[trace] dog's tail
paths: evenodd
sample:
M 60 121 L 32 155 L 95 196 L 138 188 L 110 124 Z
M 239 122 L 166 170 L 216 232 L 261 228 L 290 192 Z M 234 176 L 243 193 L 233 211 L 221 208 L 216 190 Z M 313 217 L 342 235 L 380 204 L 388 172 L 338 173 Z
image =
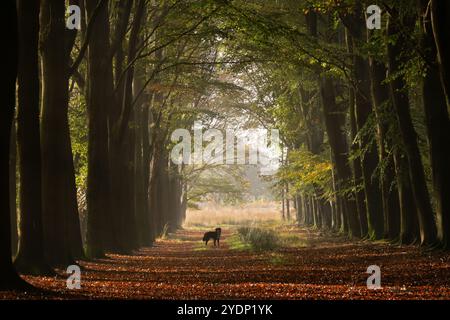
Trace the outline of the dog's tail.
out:
M 203 239 L 203 241 L 207 241 L 207 233 L 205 233 Z

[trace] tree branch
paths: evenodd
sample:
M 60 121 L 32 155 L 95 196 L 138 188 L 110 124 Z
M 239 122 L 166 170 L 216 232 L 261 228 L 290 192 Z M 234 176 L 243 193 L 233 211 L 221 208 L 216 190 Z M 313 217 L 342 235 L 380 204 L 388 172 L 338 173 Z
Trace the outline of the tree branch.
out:
M 89 20 L 86 32 L 86 37 L 84 42 L 81 48 L 80 49 L 79 53 L 73 64 L 69 69 L 69 77 L 77 70 L 83 59 L 89 43 L 93 33 L 93 26 L 97 17 L 100 13 L 104 6 L 107 5 L 108 0 L 100 0 L 95 10 Z M 93 0 L 89 0 L 87 1 L 91 1 Z

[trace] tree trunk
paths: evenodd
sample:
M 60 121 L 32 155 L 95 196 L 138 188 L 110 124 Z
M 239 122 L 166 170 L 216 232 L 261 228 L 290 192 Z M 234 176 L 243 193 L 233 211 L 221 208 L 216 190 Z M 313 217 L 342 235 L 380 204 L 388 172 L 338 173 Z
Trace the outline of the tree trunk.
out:
M 341 204 L 342 202 L 341 200 L 343 195 L 338 193 L 339 188 L 337 184 L 336 162 L 332 161 L 332 179 L 333 189 L 335 193 L 334 198 L 334 205 L 332 227 L 332 231 L 335 232 L 340 232 L 340 231 L 342 227 L 342 208 Z
M 187 186 L 186 182 L 183 181 L 182 184 L 181 204 L 181 224 L 182 226 L 185 221 L 186 217 L 187 206 L 188 204 L 187 193 Z
M 308 226 L 312 226 L 314 222 L 313 215 L 313 208 L 312 197 L 311 195 L 307 195 L 307 204 L 306 202 L 307 208 L 307 213 L 305 221 L 306 222 L 305 225 Z
M 39 135 L 40 130 L 39 117 L 39 78 L 38 55 L 39 23 L 39 1 L 18 0 L 19 46 L 27 49 L 19 52 L 18 89 L 18 112 L 17 135 L 19 155 L 20 185 L 20 235 L 18 253 L 15 263 L 16 269 L 22 273 L 38 275 L 48 275 L 53 273 L 51 269 L 46 263 L 44 255 L 42 213 L 42 200 L 41 151 Z
M 326 230 L 331 230 L 332 220 L 332 209 L 330 205 L 330 202 L 323 200 L 325 199 L 320 199 L 320 203 L 322 216 L 322 227 Z
M 71 147 L 70 136 L 66 138 L 69 142 L 66 146 L 66 154 L 70 157 L 70 161 L 66 161 L 66 171 L 74 173 L 67 176 L 66 186 L 68 193 L 67 213 L 68 227 L 67 236 L 68 236 L 72 259 L 84 259 L 85 257 L 81 232 L 81 226 L 78 205 L 77 188 L 76 184 L 75 171 L 73 160 Z
M 47 261 L 52 265 L 63 265 L 74 264 L 70 233 L 79 231 L 79 221 L 78 230 L 69 222 L 79 218 L 68 216 L 77 214 L 73 208 L 77 208 L 76 198 L 75 187 L 67 187 L 74 182 L 73 159 L 71 149 L 70 135 L 68 119 L 68 71 L 69 57 L 70 51 L 67 45 L 65 19 L 65 3 L 58 0 L 42 0 L 40 20 L 41 30 L 41 45 L 43 89 L 42 98 L 41 131 L 42 169 L 42 198 L 44 237 L 44 244 Z
M 134 71 L 134 65 L 132 62 L 135 57 L 138 38 L 143 18 L 145 1 L 140 0 L 135 6 L 134 23 L 133 21 L 128 44 L 128 53 L 126 63 L 128 68 L 123 71 L 122 64 L 124 59 L 124 55 L 122 49 L 122 42 L 120 39 L 116 57 L 116 85 L 119 89 L 115 100 L 116 102 L 114 113 L 110 117 L 111 136 L 113 155 L 111 159 L 112 174 L 116 182 L 120 181 L 120 185 L 116 186 L 113 190 L 114 198 L 117 204 L 114 209 L 119 223 L 116 223 L 119 250 L 129 252 L 138 247 L 137 225 L 136 221 L 137 215 L 135 208 L 136 203 L 135 184 L 135 138 L 136 130 L 133 123 L 134 107 L 133 87 Z M 127 27 L 125 23 L 128 19 L 128 13 L 123 21 L 126 31 Z M 128 7 L 127 11 L 132 8 Z
M 171 166 L 169 168 L 169 211 L 170 215 L 169 220 L 169 231 L 174 232 L 181 226 L 180 222 L 181 220 L 180 216 L 181 206 L 181 187 L 180 178 L 177 171 L 177 167 Z
M 378 156 L 376 143 L 373 141 L 373 137 L 361 131 L 367 129 L 367 125 L 369 118 L 373 116 L 373 112 L 370 97 L 370 84 L 367 77 L 369 69 L 367 61 L 359 55 L 354 55 L 354 71 L 358 89 L 355 93 L 355 107 L 357 128 L 359 133 L 364 133 L 360 135 L 359 145 L 360 149 L 365 150 L 365 152 L 361 159 L 362 175 L 364 186 L 367 213 L 368 229 L 369 239 L 381 239 L 383 236 L 383 214 L 382 199 L 380 189 L 379 178 L 374 175 L 378 164 Z
M 406 155 L 403 155 L 401 151 L 397 147 L 394 151 L 394 159 L 397 181 L 397 185 L 399 201 L 400 219 L 399 244 L 409 245 L 419 240 L 419 229 L 417 215 L 417 210 L 414 204 L 414 200 L 409 172 L 409 164 Z
M 304 214 L 303 221 L 303 225 L 306 226 L 308 225 L 309 209 L 309 198 L 307 194 L 304 194 L 303 197 Z
M 448 38 L 444 40 L 438 41 L 440 52 L 439 57 L 443 64 L 437 61 L 438 52 L 432 30 L 431 15 L 428 9 L 429 1 L 421 0 L 422 7 L 421 14 L 422 19 L 421 23 L 422 27 L 421 40 L 421 51 L 425 53 L 425 60 L 428 66 L 428 69 L 422 83 L 423 94 L 422 95 L 422 101 L 425 114 L 425 119 L 429 144 L 434 197 L 436 201 L 436 214 L 437 236 L 440 243 L 446 248 L 450 247 L 450 143 L 450 125 L 447 101 L 444 89 L 448 90 L 448 76 L 445 67 L 447 56 L 442 56 L 443 53 L 449 53 L 448 48 Z M 445 15 L 445 9 L 449 10 L 449 3 L 433 9 L 443 9 L 442 15 Z M 439 24 L 438 19 L 439 15 L 435 16 L 435 27 Z M 439 31 L 439 27 L 435 28 L 438 36 L 444 36 Z M 440 71 L 439 73 L 439 65 L 441 65 Z
M 124 88 L 124 95 L 119 133 L 119 146 L 123 146 L 120 142 L 124 140 L 124 149 L 120 152 L 128 155 L 125 159 L 125 169 L 127 173 L 125 181 L 128 185 L 125 191 L 127 195 L 126 208 L 127 219 L 124 221 L 127 228 L 127 240 L 128 250 L 136 249 L 138 247 L 137 230 L 137 215 L 135 203 L 136 193 L 135 170 L 137 165 L 135 161 L 136 135 L 136 125 L 135 120 L 136 106 L 134 105 L 133 84 L 135 73 L 135 67 L 132 61 L 136 56 L 140 30 L 143 22 L 145 1 L 139 0 L 135 5 L 134 20 L 132 25 L 128 47 L 127 65 L 131 65 L 128 69 L 126 73 Z
M 161 217 L 159 209 L 160 205 L 159 202 L 162 200 L 159 198 L 160 178 L 160 172 L 159 167 L 161 154 L 161 146 L 158 141 L 153 139 L 153 144 L 156 146 L 153 148 L 153 152 L 151 164 L 151 174 L 149 186 L 149 197 L 150 219 L 151 225 L 150 232 L 152 239 L 153 243 L 160 231 Z
M 10 205 L 11 233 L 11 243 L 12 257 L 16 256 L 18 247 L 18 237 L 17 206 L 16 202 L 17 190 L 17 178 L 16 174 L 17 160 L 17 136 L 15 123 L 13 120 L 11 135 L 10 155 L 9 166 L 10 197 Z
M 143 199 L 144 203 L 143 204 L 144 211 L 142 212 L 143 220 L 143 240 L 145 245 L 147 246 L 151 245 L 153 241 L 152 239 L 153 237 L 151 233 L 151 222 L 149 202 L 150 191 L 149 189 L 150 177 L 151 155 L 150 137 L 149 130 L 149 123 L 151 122 L 149 108 L 150 110 L 150 103 L 144 103 L 142 107 L 143 108 L 142 113 L 141 121 L 142 141 L 143 173 L 142 177 L 143 183 Z
M 126 209 L 124 212 L 124 225 L 126 229 L 125 237 L 126 241 L 125 245 L 128 252 L 138 248 L 137 225 L 136 218 L 137 220 L 137 213 L 135 205 L 136 204 L 135 171 L 136 164 L 135 159 L 135 135 L 136 131 L 134 121 L 130 119 L 128 128 L 126 134 L 123 151 L 126 156 L 125 161 L 126 166 L 124 171 L 126 174 L 123 183 L 127 186 L 125 196 L 126 194 Z M 134 114 L 134 109 L 131 113 Z
M 333 159 L 336 169 L 336 182 L 338 193 L 343 191 L 351 186 L 352 178 L 351 169 L 347 158 L 348 154 L 348 147 L 345 135 L 343 113 L 338 107 L 336 103 L 336 98 L 335 89 L 331 78 L 325 76 L 321 78 L 320 84 L 322 100 L 322 104 L 325 120 L 326 129 Z M 344 215 L 346 215 L 346 221 L 348 224 L 348 237 L 361 237 L 361 230 L 355 201 L 347 196 L 343 196 L 344 203 Z
M 160 171 L 160 182 L 159 186 L 158 191 L 159 204 L 158 209 L 160 216 L 159 234 L 161 235 L 163 231 L 166 231 L 169 226 L 169 185 L 168 156 L 164 147 L 162 154 L 160 158 L 160 163 L 158 168 Z
M 356 210 L 359 218 L 359 222 L 362 238 L 368 237 L 368 232 L 367 209 L 363 184 L 362 167 L 360 157 L 354 156 L 352 161 L 353 169 L 353 182 L 352 186 L 356 188 L 355 193 L 355 200 Z M 349 110 L 350 142 L 350 151 L 356 154 L 358 148 L 358 144 L 356 141 L 356 137 L 358 133 L 358 128 L 356 118 L 355 93 L 355 89 L 350 83 L 349 93 Z M 353 55 L 353 46 L 352 39 L 347 28 L 345 30 L 345 39 L 347 51 L 350 55 Z M 337 201 L 338 209 L 343 201 Z M 340 211 L 345 210 L 344 206 Z
M 388 136 L 389 126 L 389 120 L 386 116 L 387 113 L 391 114 L 393 112 L 389 95 L 389 90 L 388 85 L 383 83 L 386 79 L 387 70 L 384 62 L 377 61 L 374 57 L 369 58 L 370 64 L 371 90 L 374 108 L 377 121 L 378 141 L 380 162 L 383 163 L 380 170 L 381 180 L 381 185 L 382 205 L 384 216 L 384 237 L 393 240 L 399 235 L 400 222 L 398 196 L 397 190 L 391 190 L 395 179 L 392 156 L 388 154 L 389 149 L 392 149 L 391 142 Z
M 135 207 L 137 224 L 138 242 L 141 247 L 146 244 L 145 236 L 148 231 L 146 224 L 147 220 L 146 219 L 148 210 L 147 208 L 148 204 L 147 193 L 144 174 L 145 174 L 144 153 L 144 131 L 142 127 L 148 125 L 145 121 L 141 120 L 144 118 L 144 111 L 147 107 L 146 103 L 142 97 L 136 101 L 134 116 L 135 129 L 135 157 L 134 161 L 135 165 L 134 171 L 135 193 Z M 136 97 L 137 93 L 142 89 L 145 73 L 142 65 L 140 65 L 136 68 L 136 72 L 133 81 L 133 89 L 134 93 L 133 96 Z
M 114 62 L 106 61 L 104 65 L 105 73 L 114 80 L 107 79 L 114 84 L 109 85 L 111 90 L 111 106 L 107 111 L 108 115 L 107 124 L 108 122 L 109 152 L 108 156 L 110 172 L 110 200 L 109 198 L 112 235 L 105 240 L 105 249 L 115 252 L 122 253 L 127 253 L 124 247 L 125 237 L 124 233 L 125 197 L 126 186 L 123 182 L 125 172 L 124 172 L 122 159 L 125 155 L 121 152 L 119 143 L 117 137 L 121 111 L 123 104 L 124 83 L 121 78 L 123 76 L 124 54 L 123 38 L 119 36 L 128 28 L 128 21 L 132 6 L 132 1 L 127 6 L 126 1 L 122 0 L 118 2 L 117 15 L 117 26 L 112 34 L 113 40 L 111 46 L 117 46 L 109 49 L 113 55 Z M 107 19 L 102 19 L 104 25 L 103 29 L 109 31 Z M 112 91 L 115 86 L 117 92 L 113 95 Z M 110 43 L 104 43 L 105 46 L 110 46 Z
M 114 216 L 110 219 L 106 216 L 106 212 L 112 215 L 118 208 L 110 203 L 110 180 L 108 140 L 107 113 L 108 104 L 112 102 L 113 81 L 112 74 L 112 65 L 109 56 L 110 51 L 109 34 L 109 15 L 108 6 L 106 5 L 101 8 L 94 24 L 93 31 L 94 37 L 90 40 L 88 56 L 89 64 L 88 70 L 89 84 L 89 92 L 87 104 L 88 108 L 89 128 L 87 195 L 87 204 L 88 212 L 86 246 L 86 253 L 88 257 L 93 258 L 103 257 L 106 248 L 112 245 L 110 233 L 111 224 L 118 222 L 113 220 Z M 96 1 L 86 1 L 87 16 L 91 18 L 100 1 Z M 121 181 L 112 181 L 113 186 L 120 186 Z
M 5 31 L 3 40 L 8 44 L 4 49 L 4 58 L 7 62 L 3 68 L 3 75 L 4 82 L 0 89 L 0 95 L 2 103 L 0 110 L 0 213 L 0 290 L 26 289 L 29 286 L 19 277 L 12 264 L 11 239 L 10 208 L 9 160 L 11 137 L 11 133 L 15 107 L 15 92 L 17 72 L 18 44 L 16 3 L 12 0 L 7 0 L 2 3 L 2 13 L 0 17 L 0 29 Z
M 353 157 L 352 163 L 353 167 L 353 184 L 356 188 L 355 195 L 355 199 L 357 210 L 358 215 L 360 223 L 361 233 L 361 237 L 363 238 L 368 236 L 367 207 L 366 208 L 364 188 L 360 187 L 363 183 L 362 172 L 361 159 L 358 157 Z M 349 91 L 349 114 L 350 136 L 351 144 L 350 148 L 353 153 L 356 152 L 358 147 L 355 141 L 358 132 L 356 120 L 355 105 L 355 99 L 354 90 L 352 87 Z
M 370 82 L 369 75 L 369 63 L 362 53 L 357 51 L 362 43 L 366 42 L 365 30 L 365 21 L 361 4 L 355 4 L 353 13 L 346 15 L 341 15 L 341 19 L 351 35 L 353 55 L 353 75 L 356 87 L 355 94 L 355 109 L 357 129 L 360 135 L 359 140 L 359 148 L 364 151 L 361 157 L 362 176 L 363 180 L 367 212 L 368 230 L 369 239 L 381 239 L 383 236 L 383 213 L 382 200 L 379 179 L 374 174 L 379 162 L 377 148 L 375 140 L 370 131 L 370 118 L 374 116 L 371 100 Z
M 295 198 L 296 204 L 296 219 L 297 225 L 301 225 L 301 221 L 302 223 L 304 213 L 303 208 L 303 199 L 301 195 L 299 194 L 297 194 Z
M 291 219 L 290 211 L 290 207 L 289 190 L 289 186 L 287 182 L 286 185 L 286 196 L 287 194 L 286 199 L 286 217 L 289 222 Z
M 431 18 L 433 29 L 434 38 L 436 45 L 440 70 L 441 79 L 444 90 L 446 96 L 447 108 L 450 108 L 450 44 L 448 40 L 450 37 L 450 3 L 447 1 L 431 0 Z
M 421 245 L 429 245 L 434 243 L 436 239 L 436 230 L 434 222 L 434 217 L 426 182 L 422 161 L 418 146 L 417 137 L 411 118 L 409 98 L 405 90 L 406 86 L 405 81 L 402 77 L 397 77 L 390 82 L 390 90 L 394 107 L 398 121 L 400 131 L 402 140 L 407 156 L 409 173 L 414 199 L 416 205 L 420 230 Z M 415 19 L 400 21 L 398 16 L 393 13 L 389 19 L 388 28 L 388 36 L 398 37 L 396 42 L 388 44 L 388 68 L 389 74 L 398 74 L 404 62 L 402 58 L 402 51 L 408 47 L 408 40 L 405 36 L 414 26 Z M 404 29 L 406 25 L 408 27 L 406 31 Z
M 318 227 L 317 222 L 317 205 L 316 201 L 315 196 L 312 196 L 311 199 L 311 206 L 312 215 L 311 217 L 312 221 L 312 225 L 315 229 L 316 228 Z

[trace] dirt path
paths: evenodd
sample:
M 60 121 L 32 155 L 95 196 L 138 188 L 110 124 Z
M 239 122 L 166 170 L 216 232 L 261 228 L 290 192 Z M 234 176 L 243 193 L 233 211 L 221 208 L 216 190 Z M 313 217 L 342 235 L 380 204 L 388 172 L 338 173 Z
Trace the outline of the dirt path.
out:
M 82 262 L 82 288 L 78 290 L 66 290 L 66 274 L 62 270 L 56 278 L 24 277 L 36 286 L 51 291 L 44 294 L 19 294 L 0 292 L 0 298 L 48 298 L 52 299 L 81 298 L 185 299 L 381 299 L 450 299 L 450 253 L 424 252 L 414 247 L 395 247 L 383 243 L 377 244 L 366 242 L 348 242 L 343 239 L 328 237 L 302 229 L 297 231 L 306 240 L 306 247 L 283 248 L 275 253 L 258 253 L 230 249 L 228 242 L 232 232 L 224 230 L 221 248 L 215 248 L 209 244 L 205 250 L 200 242 L 202 231 L 194 230 L 183 230 L 165 240 L 159 240 L 154 247 L 143 249 L 131 256 L 111 255 L 106 259 L 90 262 Z M 383 288 L 379 290 L 366 289 L 367 267 L 373 264 L 380 266 Z

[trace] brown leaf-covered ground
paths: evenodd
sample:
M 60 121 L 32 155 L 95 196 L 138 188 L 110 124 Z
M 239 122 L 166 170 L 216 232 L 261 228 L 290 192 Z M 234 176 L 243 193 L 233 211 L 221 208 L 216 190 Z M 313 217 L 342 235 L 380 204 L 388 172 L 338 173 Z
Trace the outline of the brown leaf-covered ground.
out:
M 233 231 L 224 230 L 221 248 L 214 248 L 210 243 L 206 250 L 200 243 L 203 231 L 190 229 L 180 231 L 166 239 L 157 241 L 154 247 L 142 249 L 133 255 L 109 255 L 107 259 L 80 263 L 83 267 L 80 291 L 66 289 L 66 270 L 60 270 L 55 278 L 24 276 L 25 280 L 46 291 L 37 293 L 0 292 L 0 298 L 9 299 L 196 299 L 450 299 L 450 253 L 432 252 L 413 247 L 399 247 L 385 243 L 351 242 L 341 238 L 318 234 L 307 229 L 298 229 L 294 232 L 305 239 L 304 245 L 295 247 L 285 247 L 271 253 L 267 252 L 257 253 L 251 251 L 230 249 L 230 241 Z M 370 290 L 366 288 L 367 268 L 370 264 L 381 266 L 382 289 Z

